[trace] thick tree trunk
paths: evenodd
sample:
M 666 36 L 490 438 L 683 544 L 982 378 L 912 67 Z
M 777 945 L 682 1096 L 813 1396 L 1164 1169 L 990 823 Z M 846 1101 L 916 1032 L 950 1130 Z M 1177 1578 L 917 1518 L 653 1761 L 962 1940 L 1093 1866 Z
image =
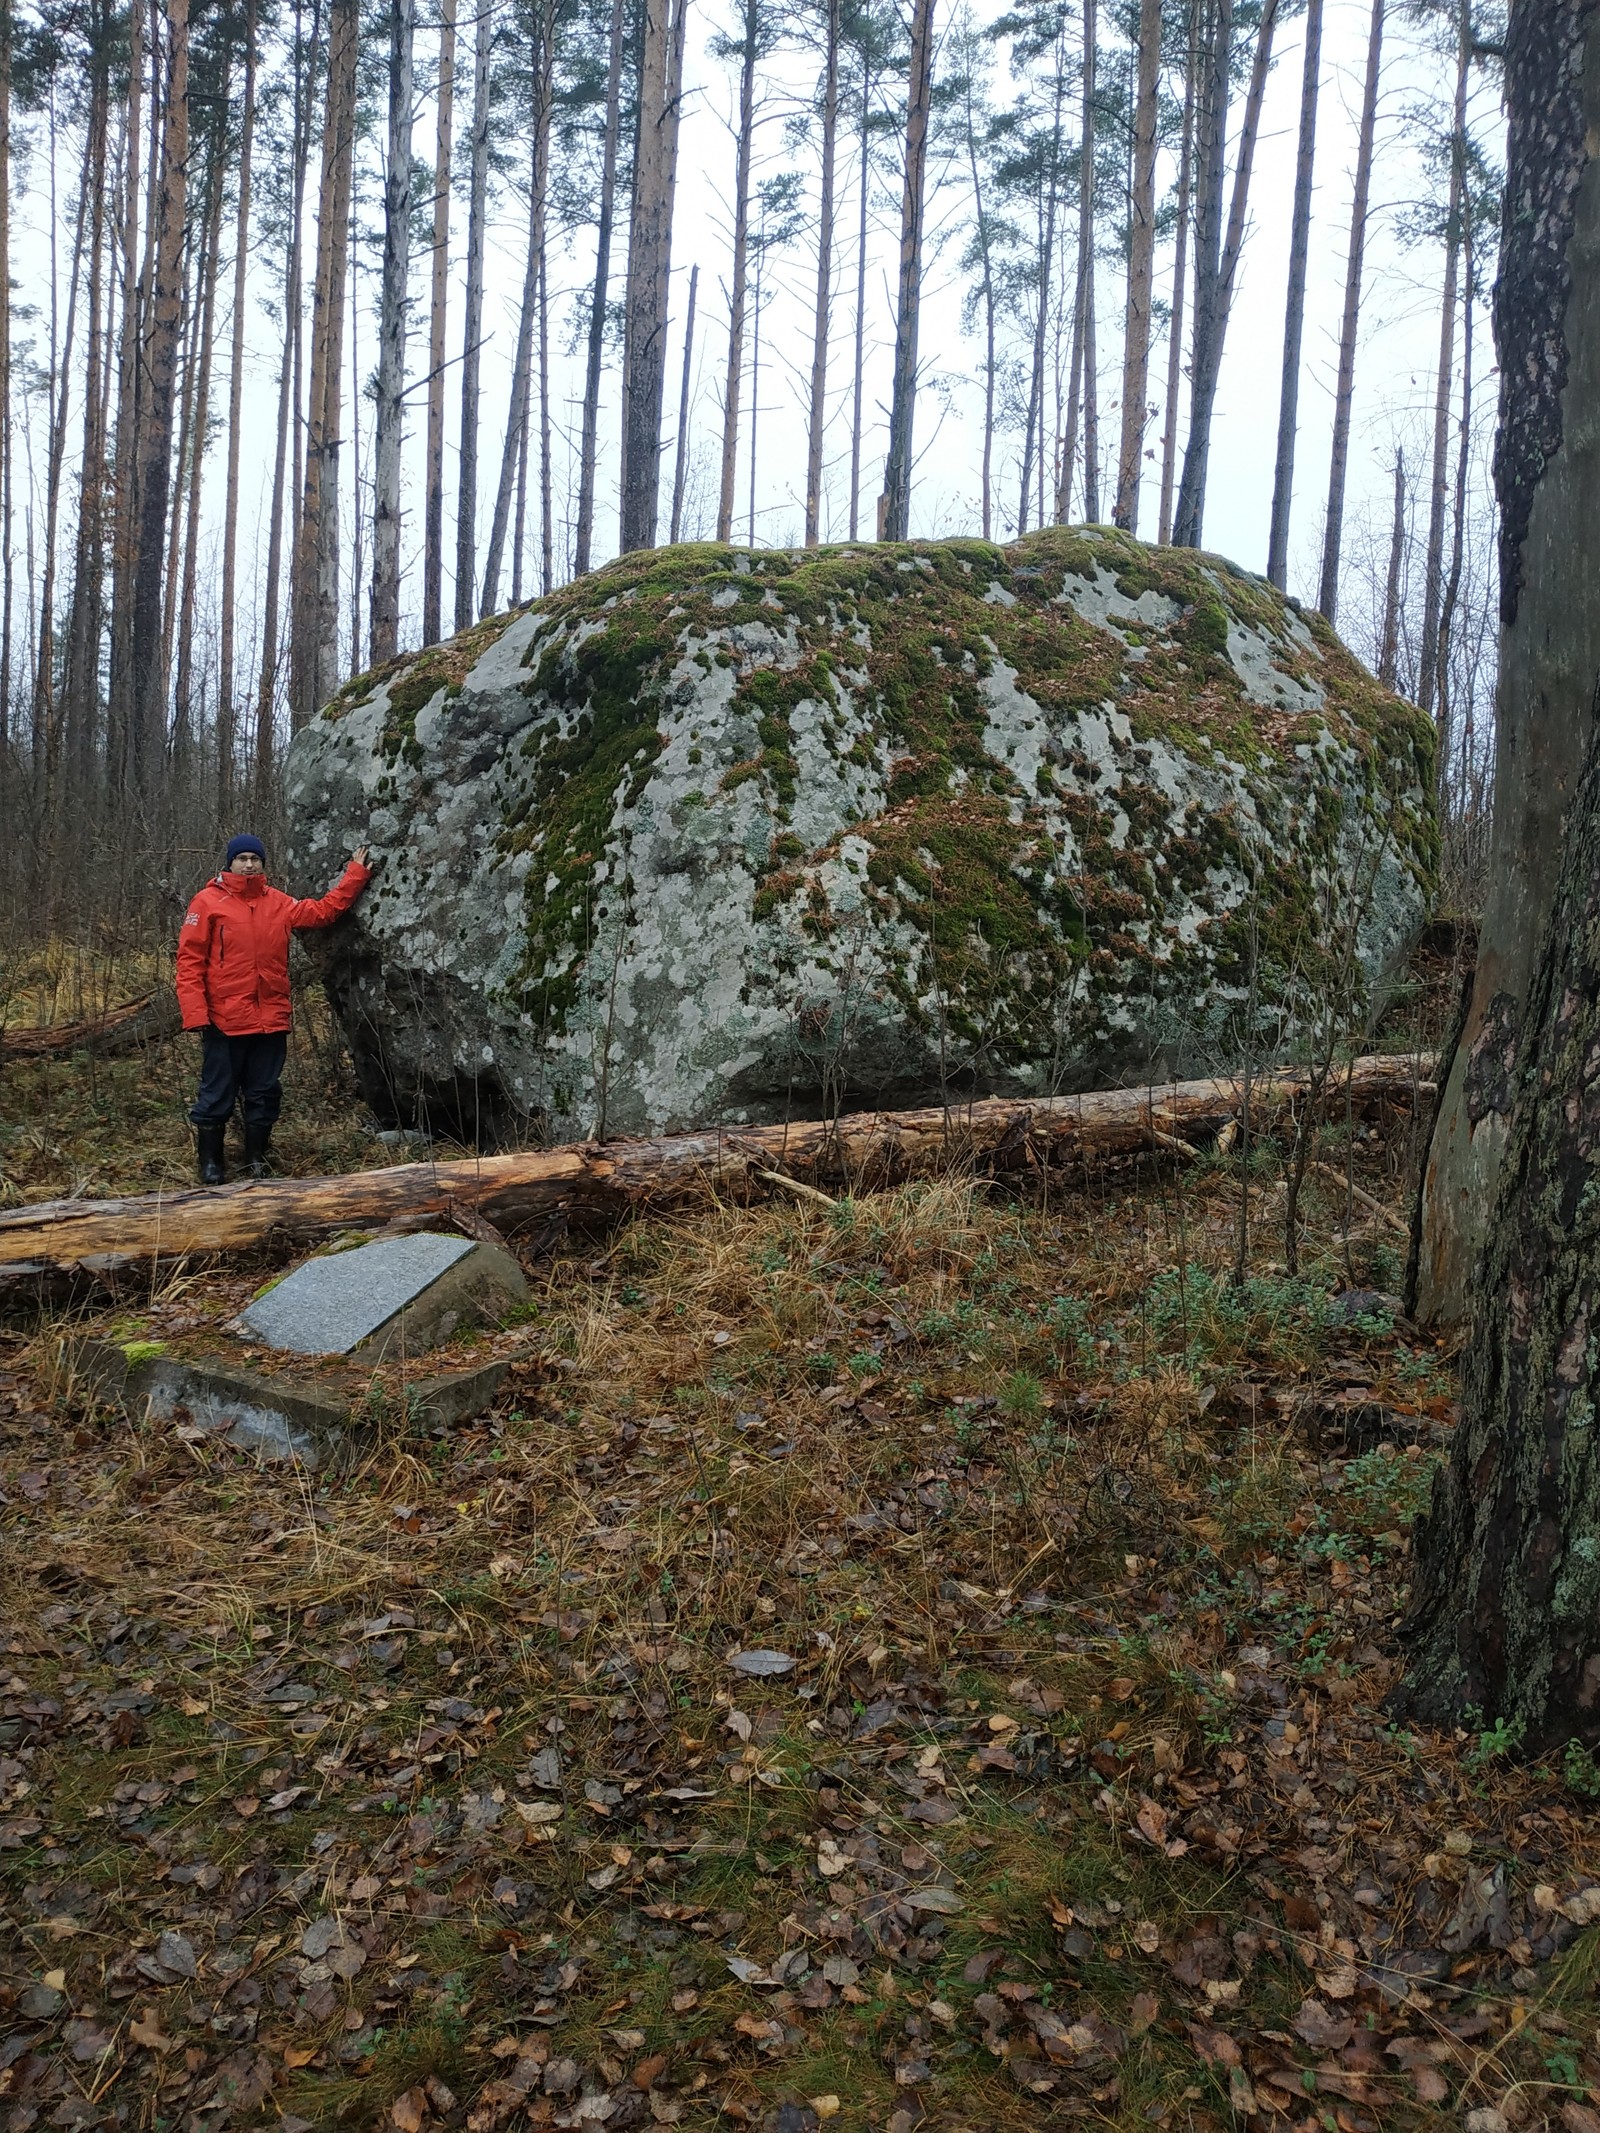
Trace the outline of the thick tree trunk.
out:
M 693 352 L 698 280 L 698 263 L 691 270 L 683 347 L 678 429 L 670 526 L 670 540 L 674 545 L 680 540 L 688 461 Z
M 1130 193 L 1130 234 L 1118 478 L 1113 513 L 1115 525 L 1136 534 L 1144 436 L 1148 417 L 1148 374 L 1155 231 L 1154 185 L 1162 12 L 1162 0 L 1141 0 L 1132 182 Z
M 490 63 L 494 12 L 492 0 L 481 0 L 474 47 L 474 80 L 471 137 L 457 509 L 454 626 L 459 633 L 475 619 L 478 449 L 481 354 L 483 323 L 490 115 Z
M 1322 29 L 1322 0 L 1308 0 L 1289 272 L 1283 343 L 1279 418 L 1267 565 L 1268 582 L 1285 589 L 1298 419 L 1298 398 L 1308 261 Z
M 826 14 L 817 267 L 810 388 L 804 542 L 810 548 L 819 542 L 828 344 L 831 308 L 835 165 L 839 103 L 839 71 L 841 0 L 827 0 Z
M 1445 277 L 1441 301 L 1439 359 L 1435 384 L 1434 421 L 1424 588 L 1424 604 L 1418 678 L 1418 706 L 1427 715 L 1436 710 L 1438 635 L 1442 599 L 1445 528 L 1449 505 L 1448 471 L 1450 418 L 1454 393 L 1456 311 L 1458 306 L 1467 156 L 1466 101 L 1473 40 L 1469 0 L 1460 0 L 1456 78 L 1450 152 L 1450 176 L 1445 237 Z
M 1328 495 L 1318 605 L 1331 623 L 1336 617 L 1345 492 L 1353 402 L 1354 379 L 1384 23 L 1384 0 L 1372 0 L 1364 90 L 1359 132 L 1336 381 Z
M 934 0 L 913 0 L 905 139 L 898 292 L 889 433 L 880 538 L 903 541 L 909 537 L 911 487 L 914 461 L 913 438 L 925 207 L 926 157 L 932 86 Z
M 220 605 L 218 699 L 216 728 L 218 824 L 225 824 L 231 811 L 235 779 L 237 737 L 236 646 L 237 566 L 246 305 L 248 281 L 252 164 L 256 110 L 257 22 L 256 0 L 248 0 L 246 13 L 244 78 L 236 204 L 226 475 Z
M 745 0 L 736 154 L 728 342 L 724 381 L 720 482 L 716 540 L 725 544 L 731 539 L 735 494 L 748 265 L 750 184 L 753 147 L 755 72 L 758 54 L 759 0 Z
M 137 475 L 138 499 L 130 658 L 130 715 L 135 789 L 147 804 L 154 796 L 163 750 L 166 705 L 162 583 L 171 470 L 173 416 L 182 303 L 182 265 L 189 143 L 188 64 L 188 0 L 167 0 L 163 84 L 163 126 L 160 180 L 156 200 L 150 327 L 142 364 L 146 379 Z
M 1501 394 L 1495 469 L 1500 508 L 1501 648 L 1489 888 L 1470 1003 L 1437 1115 L 1424 1174 L 1413 1304 L 1427 1323 L 1461 1319 L 1505 1144 L 1522 1012 L 1560 861 L 1563 827 L 1590 732 L 1600 660 L 1600 605 L 1592 597 L 1592 561 L 1600 543 L 1600 207 L 1600 163 L 1587 146 L 1600 136 L 1600 24 L 1594 0 L 1533 0 L 1512 12 L 1507 44 L 1508 178 L 1495 311 Z
M 424 647 L 439 641 L 442 631 L 442 589 L 444 502 L 445 374 L 456 35 L 456 0 L 443 0 L 436 102 L 435 187 L 432 216 L 423 591 L 421 640 Z
M 1405 1709 L 1440 1724 L 1505 1724 L 1532 1753 L 1574 1738 L 1600 1745 L 1600 1444 L 1593 1421 L 1600 1388 L 1600 1093 L 1594 1070 L 1600 1051 L 1600 750 L 1594 746 L 1573 803 L 1551 920 L 1530 971 L 1517 1065 L 1499 1080 L 1515 1094 L 1486 1244 L 1474 1281 L 1474 1330 L 1464 1365 L 1461 1422 L 1426 1519 L 1417 1529 L 1412 1607 L 1402 1635 L 1409 1651 Z M 1577 414 L 1577 391 L 1592 382 L 1575 371 L 1568 381 L 1567 421 Z
M 1187 0 L 1188 46 L 1180 152 L 1172 301 L 1169 315 L 1167 375 L 1163 423 L 1158 539 L 1164 545 L 1171 539 L 1182 366 L 1187 254 L 1192 207 L 1197 62 L 1196 0 Z
M 670 278 L 672 228 L 688 0 L 643 0 L 644 27 L 624 332 L 620 545 L 623 552 L 654 547 L 656 540 Z
M 561 1213 L 597 1222 L 729 1191 L 757 1195 L 787 1179 L 854 1190 L 967 1162 L 1000 1170 L 1185 1144 L 1216 1133 L 1239 1113 L 1242 1085 L 1226 1077 L 1045 1099 L 999 1098 L 911 1111 L 849 1114 L 840 1118 L 498 1155 L 301 1180 L 281 1180 L 107 1202 L 65 1200 L 0 1212 L 0 1288 L 57 1273 L 97 1273 L 186 1254 L 257 1248 L 270 1241 L 304 1241 L 358 1223 L 471 1206 L 508 1230 Z M 1362 1058 L 1327 1078 L 1325 1100 L 1342 1113 L 1380 1103 L 1408 1106 L 1431 1092 L 1426 1058 L 1388 1055 Z M 1305 1104 L 1312 1077 L 1302 1068 L 1254 1076 L 1249 1101 L 1260 1125 Z
M 338 492 L 345 303 L 356 106 L 359 11 L 357 0 L 331 0 L 316 270 L 313 292 L 309 405 L 306 420 L 304 483 L 293 573 L 290 694 L 291 725 L 298 731 L 336 687 Z
M 598 205 L 595 267 L 589 312 L 579 467 L 579 492 L 574 541 L 574 570 L 579 577 L 590 570 L 597 468 L 599 407 L 619 145 L 624 32 L 624 0 L 612 0 L 610 23 L 601 182 Z
M 1173 537 L 1179 546 L 1199 547 L 1202 537 L 1212 420 L 1239 261 L 1245 239 L 1250 185 L 1279 1 L 1265 0 L 1239 137 L 1226 236 L 1215 281 L 1202 317 L 1197 297 L 1193 387 L 1189 427 Z
M 373 468 L 373 542 L 370 620 L 370 663 L 375 666 L 392 659 L 398 650 L 400 587 L 400 489 L 411 227 L 414 203 L 412 140 L 416 0 L 389 0 L 388 136 L 385 174 L 383 242 Z

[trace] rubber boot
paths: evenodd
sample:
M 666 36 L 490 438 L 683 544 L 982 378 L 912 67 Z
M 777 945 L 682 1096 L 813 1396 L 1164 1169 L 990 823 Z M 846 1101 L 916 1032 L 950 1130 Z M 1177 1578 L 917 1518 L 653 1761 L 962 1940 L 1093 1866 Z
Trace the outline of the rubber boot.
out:
M 246 1164 L 252 1178 L 259 1179 L 270 1174 L 269 1148 L 273 1129 L 270 1124 L 247 1124 L 244 1129 L 244 1149 Z
M 199 1183 L 208 1186 L 222 1185 L 226 1180 L 224 1161 L 225 1126 L 211 1124 L 198 1126 L 197 1130 Z

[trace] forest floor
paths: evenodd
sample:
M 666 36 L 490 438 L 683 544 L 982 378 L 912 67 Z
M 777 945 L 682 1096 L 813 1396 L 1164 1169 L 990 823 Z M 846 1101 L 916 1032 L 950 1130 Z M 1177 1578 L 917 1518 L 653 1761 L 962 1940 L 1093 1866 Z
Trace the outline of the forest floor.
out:
M 855 1202 L 728 1208 L 641 1223 L 536 1265 L 526 1359 L 497 1412 L 444 1435 L 389 1439 L 357 1471 L 309 1478 L 53 1392 L 60 1312 L 0 1331 L 0 2133 L 51 2127 L 507 2128 L 676 2126 L 949 2133 L 1067 2125 L 1350 2133 L 1441 2124 L 1600 2133 L 1600 1772 L 1587 1756 L 1528 1766 L 1493 1728 L 1439 1735 L 1396 1716 L 1410 1528 L 1453 1426 L 1453 1356 L 1397 1316 L 1400 1235 L 1380 1216 L 1347 1242 L 1340 1184 L 1316 1173 L 1297 1275 L 1286 1274 L 1277 1151 L 1257 1155 L 1249 1278 L 1232 1281 L 1242 1188 L 1236 1161 L 1154 1158 L 1013 1190 L 950 1179 Z M 167 1065 L 40 1068 L 52 1092 L 0 1146 L 11 1198 L 128 1186 L 188 1154 L 170 1116 L 189 1061 L 176 1045 Z M 126 1340 L 174 1336 L 232 1307 L 262 1267 L 193 1268 L 70 1322 Z M 1322 1158 L 1399 1210 L 1414 1136 L 1397 1117 L 1328 1133 Z M 302 1056 L 301 1157 L 379 1160 L 346 1093 Z

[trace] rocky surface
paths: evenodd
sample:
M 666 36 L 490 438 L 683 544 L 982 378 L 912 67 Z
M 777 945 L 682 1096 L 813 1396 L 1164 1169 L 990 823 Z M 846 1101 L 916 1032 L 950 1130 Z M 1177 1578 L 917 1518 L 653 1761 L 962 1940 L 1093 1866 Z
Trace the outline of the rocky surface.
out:
M 771 1118 L 956 1093 L 1076 1087 L 1202 1071 L 1237 1054 L 1247 1016 L 1259 1043 L 1283 1051 L 1347 969 L 1359 1007 L 1374 1004 L 1424 914 L 1433 857 L 1430 726 L 1376 683 L 1323 622 L 1214 556 L 1151 547 L 1107 530 L 1054 529 L 1001 549 L 975 540 L 765 552 L 696 545 L 630 556 L 539 603 L 354 681 L 293 744 L 286 773 L 295 870 L 318 884 L 363 836 L 377 852 L 376 883 L 324 950 L 326 978 L 375 1108 L 489 1140 L 536 1131 L 560 1138 Z

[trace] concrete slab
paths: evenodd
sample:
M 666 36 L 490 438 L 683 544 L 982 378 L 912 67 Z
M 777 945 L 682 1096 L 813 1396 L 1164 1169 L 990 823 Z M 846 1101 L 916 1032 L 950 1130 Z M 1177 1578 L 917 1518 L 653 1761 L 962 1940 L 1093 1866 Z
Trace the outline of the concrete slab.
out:
M 517 1263 L 505 1250 L 452 1235 L 418 1232 L 307 1260 L 244 1309 L 229 1329 L 249 1340 L 286 1353 L 327 1356 L 360 1354 L 361 1360 L 377 1362 L 391 1355 L 416 1355 L 447 1340 L 463 1325 L 496 1321 L 527 1298 L 526 1284 Z

